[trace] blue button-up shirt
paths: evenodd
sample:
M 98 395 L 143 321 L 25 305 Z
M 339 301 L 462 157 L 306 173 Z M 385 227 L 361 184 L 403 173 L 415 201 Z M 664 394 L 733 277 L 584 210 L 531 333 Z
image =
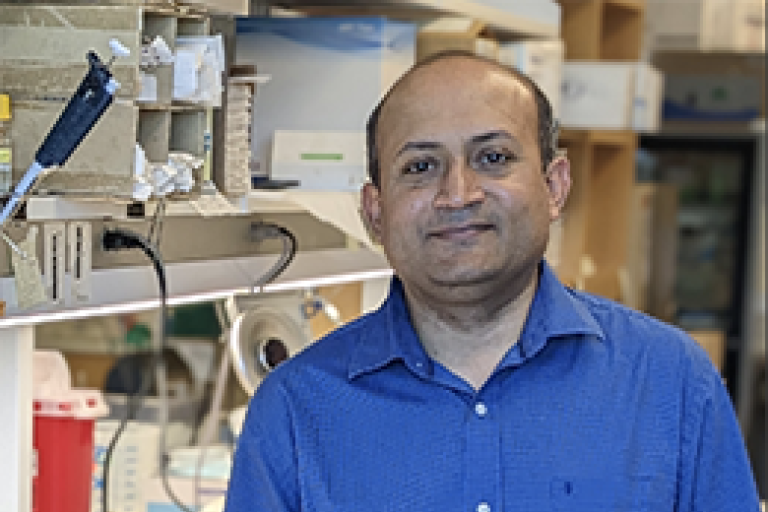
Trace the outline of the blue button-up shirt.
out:
M 505 356 L 486 384 L 477 391 L 426 354 L 410 321 L 401 283 L 394 278 L 388 299 L 380 309 L 330 334 L 281 366 L 262 383 L 252 401 L 238 445 L 227 500 L 227 512 L 643 512 L 757 512 L 757 491 L 728 394 L 706 354 L 685 333 L 614 303 L 564 288 L 544 262 L 537 291 L 520 339 Z

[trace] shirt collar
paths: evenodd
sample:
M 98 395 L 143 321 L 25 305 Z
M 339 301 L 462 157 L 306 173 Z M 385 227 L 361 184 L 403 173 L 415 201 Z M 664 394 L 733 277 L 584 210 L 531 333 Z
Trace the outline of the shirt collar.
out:
M 605 340 L 604 332 L 584 303 L 576 298 L 573 291 L 565 287 L 560 281 L 546 261 L 542 260 L 539 267 L 539 280 L 537 289 L 518 343 L 508 352 L 499 367 L 518 365 L 541 351 L 551 339 L 577 336 Z
M 351 355 L 348 370 L 348 378 L 353 379 L 360 375 L 378 370 L 395 361 L 401 361 L 414 373 L 424 378 L 430 377 L 433 371 L 432 362 L 420 342 L 411 322 L 402 284 L 396 276 L 392 279 L 388 297 L 379 309 L 369 316 L 358 342 Z M 604 339 L 603 331 L 585 306 L 573 296 L 572 292 L 563 286 L 547 263 L 541 261 L 538 287 L 519 341 L 505 357 L 500 366 L 517 365 L 541 351 L 550 339 L 575 335 L 592 336 L 598 339 Z
M 386 300 L 378 310 L 371 314 L 358 343 L 353 352 L 349 366 L 348 376 L 351 380 L 362 374 L 375 371 L 395 361 L 401 361 L 413 372 L 423 377 L 430 377 L 432 370 L 431 360 L 424 349 L 411 322 L 402 284 L 396 275 L 391 281 L 389 294 Z

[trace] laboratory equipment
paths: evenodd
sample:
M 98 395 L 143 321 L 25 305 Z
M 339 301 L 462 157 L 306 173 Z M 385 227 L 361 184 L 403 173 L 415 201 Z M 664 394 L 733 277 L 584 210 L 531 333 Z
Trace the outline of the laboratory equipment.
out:
M 302 296 L 292 293 L 283 296 L 253 297 L 237 297 L 229 301 L 228 307 L 230 318 L 234 318 L 228 337 L 228 347 L 238 381 L 248 394 L 252 395 L 264 377 L 278 365 L 294 355 L 308 344 L 311 339 L 308 332 L 306 321 L 301 321 L 299 316 L 302 306 Z M 290 314 L 295 310 L 296 314 Z
M 0 229 L 20 208 L 23 200 L 31 193 L 44 175 L 56 167 L 62 167 L 112 102 L 119 85 L 110 72 L 108 67 L 116 58 L 127 55 L 128 50 L 117 41 L 113 39 L 109 44 L 114 55 L 107 65 L 103 64 L 95 52 L 91 51 L 86 55 L 90 69 L 35 155 L 35 160 L 13 190 L 11 195 L 0 213 Z

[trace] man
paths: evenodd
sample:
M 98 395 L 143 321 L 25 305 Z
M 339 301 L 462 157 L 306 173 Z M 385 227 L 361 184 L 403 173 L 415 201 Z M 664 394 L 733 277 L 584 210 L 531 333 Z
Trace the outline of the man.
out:
M 444 54 L 416 66 L 399 81 L 372 116 L 369 126 L 370 183 L 363 191 L 363 212 L 395 271 L 389 298 L 379 310 L 336 331 L 276 369 L 262 384 L 252 403 L 239 441 L 227 501 L 228 512 L 458 512 L 545 511 L 592 512 L 757 512 L 756 490 L 728 396 L 705 353 L 680 331 L 610 302 L 564 288 L 543 260 L 550 222 L 559 217 L 570 186 L 568 161 L 554 155 L 552 116 L 547 100 L 530 80 L 495 63 L 465 54 Z

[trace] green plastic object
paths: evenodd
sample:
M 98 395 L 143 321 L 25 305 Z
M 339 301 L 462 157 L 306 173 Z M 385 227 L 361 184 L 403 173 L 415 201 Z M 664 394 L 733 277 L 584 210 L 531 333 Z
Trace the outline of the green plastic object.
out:
M 152 331 L 146 324 L 140 323 L 135 323 L 129 330 L 126 335 L 126 343 L 131 346 L 137 349 L 143 349 L 151 346 Z

